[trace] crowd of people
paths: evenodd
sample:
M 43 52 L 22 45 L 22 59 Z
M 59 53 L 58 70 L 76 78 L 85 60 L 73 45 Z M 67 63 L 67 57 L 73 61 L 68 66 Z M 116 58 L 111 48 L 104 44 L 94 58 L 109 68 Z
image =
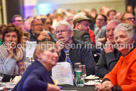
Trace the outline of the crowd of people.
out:
M 20 15 L 14 15 L 12 19 L 10 24 L 0 26 L 0 73 L 2 73 L 6 76 L 13 77 L 17 75 L 22 75 L 22 79 L 20 81 L 12 91 L 31 91 L 31 90 L 35 91 L 39 90 L 52 91 L 61 91 L 57 86 L 53 85 L 54 83 L 50 77 L 50 72 L 53 66 L 55 66 L 57 62 L 65 62 L 66 52 L 68 52 L 70 60 L 70 64 L 72 64 L 73 69 L 75 63 L 79 62 L 84 65 L 85 65 L 86 69 L 87 76 L 93 74 L 91 75 L 96 75 L 104 79 L 101 84 L 96 86 L 96 90 L 101 91 L 135 91 L 136 87 L 136 58 L 135 54 L 136 36 L 136 6 L 133 11 L 132 6 L 128 6 L 127 11 L 123 13 L 119 12 L 117 13 L 116 11 L 106 7 L 102 7 L 99 14 L 95 8 L 91 12 L 87 9 L 76 12 L 72 10 L 68 10 L 60 9 L 54 11 L 54 13 L 50 13 L 47 15 L 43 15 L 32 17 L 31 16 L 24 20 Z M 26 45 L 27 41 L 36 41 L 38 45 L 44 44 L 49 48 L 40 48 L 36 47 L 34 55 L 35 62 L 30 66 L 26 69 L 23 69 L 24 62 L 30 60 L 26 56 L 26 52 L 24 48 L 18 47 L 22 45 Z M 51 45 L 56 45 L 52 47 Z

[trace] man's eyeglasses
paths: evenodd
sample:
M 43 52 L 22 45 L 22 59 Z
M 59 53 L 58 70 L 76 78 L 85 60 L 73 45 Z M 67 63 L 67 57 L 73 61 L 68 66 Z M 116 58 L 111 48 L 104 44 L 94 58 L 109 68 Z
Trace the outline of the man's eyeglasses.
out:
M 135 18 L 128 18 L 124 19 L 130 21 L 131 20 L 135 20 Z
M 43 26 L 43 24 L 32 24 L 35 26 Z
M 51 23 L 49 22 L 47 22 L 45 23 L 51 25 Z
M 17 22 L 23 22 L 23 20 L 14 20 Z
M 105 19 L 97 19 L 95 20 L 103 21 Z
M 55 31 L 56 34 L 61 33 L 59 32 L 64 33 L 68 31 L 69 30 L 62 30 L 58 31 Z

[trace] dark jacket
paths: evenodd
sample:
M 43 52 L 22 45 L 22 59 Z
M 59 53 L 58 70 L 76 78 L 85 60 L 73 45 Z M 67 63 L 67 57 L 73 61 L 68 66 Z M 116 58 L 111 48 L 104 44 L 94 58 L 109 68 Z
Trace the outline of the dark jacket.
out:
M 74 67 L 74 63 L 79 62 L 82 64 L 86 65 L 86 69 L 87 75 L 94 74 L 95 74 L 95 68 L 94 59 L 92 55 L 91 49 L 85 45 L 88 45 L 86 44 L 85 43 L 78 40 L 73 39 L 70 50 L 70 54 L 69 52 L 70 59 L 72 63 L 73 69 Z M 61 54 L 59 58 L 59 62 L 64 62 L 65 60 L 65 53 L 62 49 Z
M 37 43 L 42 42 L 36 39 L 38 38 L 36 37 L 32 34 L 32 30 L 31 29 L 29 30 L 30 36 L 30 41 L 37 41 Z M 51 39 L 49 41 L 55 42 L 55 40 L 49 32 L 48 34 Z M 48 41 L 48 39 L 43 39 L 45 40 L 41 40 L 44 41 Z
M 85 31 L 73 30 L 74 34 L 73 37 L 78 40 L 82 41 L 86 43 L 94 45 L 90 38 L 90 37 L 89 33 Z
M 12 91 L 46 91 L 47 87 L 47 83 L 49 83 L 54 84 L 51 78 L 50 77 L 49 73 L 45 68 L 40 62 L 36 60 L 31 66 L 29 66 L 27 70 L 26 70 L 18 84 L 16 85 Z
M 100 77 L 104 77 L 105 75 L 106 74 L 110 72 L 116 64 L 119 59 L 121 55 L 121 54 L 116 48 L 114 51 L 109 53 L 105 53 L 105 51 L 103 50 L 99 59 L 97 63 L 95 68 L 96 74 L 96 75 Z

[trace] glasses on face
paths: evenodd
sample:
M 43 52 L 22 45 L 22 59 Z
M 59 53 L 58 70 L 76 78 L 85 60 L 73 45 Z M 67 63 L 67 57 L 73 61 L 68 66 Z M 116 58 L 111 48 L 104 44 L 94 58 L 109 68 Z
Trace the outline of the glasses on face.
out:
M 95 20 L 103 21 L 105 19 L 97 19 Z
M 130 20 L 135 20 L 135 18 L 126 18 L 125 20 L 132 21 Z
M 23 22 L 23 20 L 14 20 L 17 22 Z
M 34 24 L 34 26 L 42 26 L 44 24 Z
M 62 30 L 58 31 L 55 31 L 56 34 L 61 33 L 59 32 L 64 33 L 68 31 L 69 30 Z
M 51 23 L 49 22 L 47 22 L 45 23 L 51 25 Z

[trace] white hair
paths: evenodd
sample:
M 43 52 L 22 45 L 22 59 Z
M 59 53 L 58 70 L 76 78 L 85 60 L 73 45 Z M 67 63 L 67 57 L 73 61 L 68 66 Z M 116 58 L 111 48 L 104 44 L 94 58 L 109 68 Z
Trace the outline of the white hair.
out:
M 116 23 L 117 25 L 121 23 L 117 20 L 115 19 L 114 19 L 110 21 L 109 21 L 107 25 L 111 24 L 112 23 Z
M 68 27 L 71 32 L 72 30 L 73 32 L 73 29 L 71 25 L 66 21 L 60 21 L 56 24 L 55 29 L 56 32 L 57 27 L 61 25 L 69 26 Z
M 129 24 L 125 23 L 121 23 L 115 28 L 114 33 L 114 34 L 118 32 L 118 30 L 120 30 L 126 32 L 128 36 L 131 40 L 135 37 L 135 29 Z

